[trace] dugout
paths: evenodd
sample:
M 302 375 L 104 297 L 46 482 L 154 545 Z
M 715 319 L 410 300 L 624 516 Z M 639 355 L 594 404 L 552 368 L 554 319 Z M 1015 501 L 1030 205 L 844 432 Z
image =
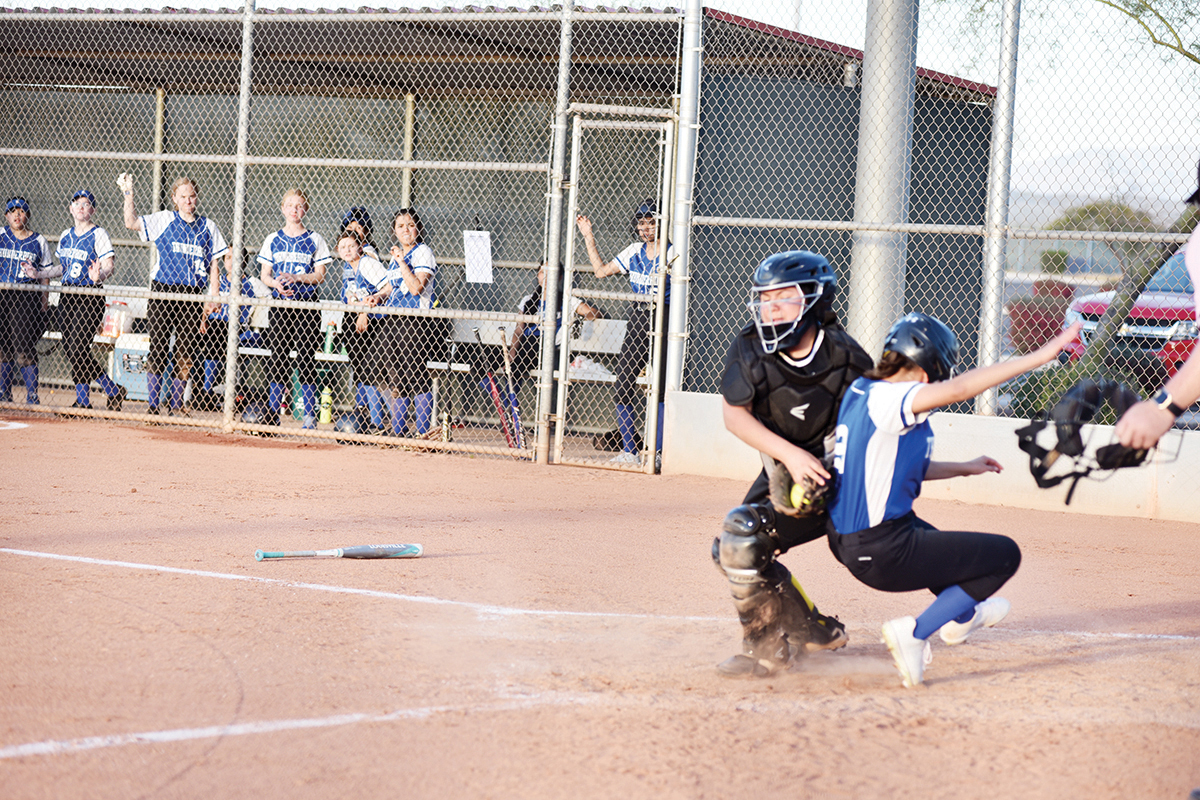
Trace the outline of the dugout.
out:
M 279 227 L 278 199 L 291 185 L 304 185 L 312 204 L 306 223 L 332 240 L 345 208 L 365 205 L 376 220 L 376 242 L 383 244 L 393 208 L 418 205 L 438 259 L 448 308 L 509 313 L 528 290 L 551 237 L 549 197 L 562 24 L 561 8 L 259 10 L 186 11 L 0 10 L 3 113 L 0 117 L 0 191 L 24 194 L 34 207 L 32 226 L 53 240 L 66 223 L 68 187 L 89 186 L 98 194 L 97 222 L 113 233 L 119 263 L 113 283 L 146 286 L 149 252 L 124 229 L 113 175 L 125 171 L 150 190 L 139 211 L 165 206 L 172 179 L 190 175 L 201 185 L 200 209 L 252 258 L 263 238 Z M 715 392 L 726 343 L 745 320 L 749 271 L 766 253 L 799 246 L 828 253 L 845 289 L 854 278 L 849 265 L 862 51 L 707 8 L 702 17 L 704 60 L 700 76 L 700 133 L 697 147 L 684 389 Z M 993 88 L 926 70 L 917 70 L 910 221 L 964 228 L 983 224 Z M 682 9 L 576 8 L 572 17 L 568 100 L 574 104 L 671 110 L 681 90 Z M 907 255 L 907 303 L 950 321 L 968 354 L 973 353 L 980 309 L 981 236 L 953 232 L 912 234 Z M 602 251 L 611 255 L 627 242 L 628 203 L 657 190 L 655 164 L 616 136 L 598 139 L 595 161 L 630 165 L 621 177 L 605 181 L 593 214 Z M 489 230 L 496 275 L 491 285 L 465 282 L 463 230 Z M 244 87 L 248 111 L 247 139 L 239 152 L 239 105 Z M 786 228 L 740 223 L 748 218 L 803 223 Z M 247 31 L 253 42 L 248 72 L 242 68 L 242 43 Z M 330 273 L 321 297 L 335 300 L 339 276 Z M 610 414 L 603 390 L 592 412 L 598 420 Z M 598 287 L 583 264 L 577 287 Z M 616 301 L 604 310 L 618 320 L 626 309 Z

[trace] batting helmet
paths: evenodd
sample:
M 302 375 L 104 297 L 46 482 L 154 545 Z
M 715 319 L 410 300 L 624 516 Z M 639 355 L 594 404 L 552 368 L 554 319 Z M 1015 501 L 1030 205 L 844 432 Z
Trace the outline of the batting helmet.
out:
M 795 346 L 810 326 L 824 324 L 832 312 L 832 304 L 837 288 L 836 274 L 827 259 L 822 255 L 807 251 L 790 251 L 773 254 L 760 263 L 751 277 L 752 300 L 749 305 L 764 351 L 769 354 L 780 348 L 786 349 Z M 799 313 L 793 320 L 768 320 L 763 317 L 762 292 L 796 287 L 803 304 Z
M 943 381 L 951 377 L 958 360 L 958 344 L 954 333 L 940 320 L 919 312 L 912 312 L 899 319 L 890 329 L 884 342 L 883 353 L 894 352 L 906 357 L 925 371 L 931 382 Z

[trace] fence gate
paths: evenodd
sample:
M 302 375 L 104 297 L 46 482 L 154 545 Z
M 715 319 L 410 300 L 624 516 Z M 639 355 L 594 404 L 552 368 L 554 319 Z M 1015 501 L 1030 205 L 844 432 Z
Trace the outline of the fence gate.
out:
M 637 230 L 637 212 L 645 204 L 654 205 L 658 242 L 666 241 L 669 224 L 676 121 L 672 110 L 573 105 L 572 148 L 567 220 L 574 227 L 567 239 L 563 277 L 562 342 L 556 367 L 554 460 L 559 463 L 599 466 L 649 473 L 655 472 L 661 424 L 666 309 L 662 299 L 669 288 L 668 269 L 673 250 L 652 259 L 646 278 L 620 273 L 604 278 L 595 277 L 594 264 L 608 265 L 621 254 L 624 261 L 643 244 Z M 581 215 L 591 222 L 597 252 L 591 255 L 575 220 Z M 632 390 L 619 388 L 623 352 L 628 374 L 637 377 Z

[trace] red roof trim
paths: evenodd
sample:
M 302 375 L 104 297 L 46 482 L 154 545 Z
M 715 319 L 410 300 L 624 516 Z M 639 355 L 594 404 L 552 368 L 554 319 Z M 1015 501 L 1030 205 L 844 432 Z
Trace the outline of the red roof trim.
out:
M 854 59 L 861 62 L 863 58 L 863 51 L 806 35 L 718 10 L 706 7 L 704 11 L 706 16 L 740 27 L 764 33 Z M 918 67 L 917 72 L 918 77 L 994 97 L 998 91 L 995 87 L 927 69 Z

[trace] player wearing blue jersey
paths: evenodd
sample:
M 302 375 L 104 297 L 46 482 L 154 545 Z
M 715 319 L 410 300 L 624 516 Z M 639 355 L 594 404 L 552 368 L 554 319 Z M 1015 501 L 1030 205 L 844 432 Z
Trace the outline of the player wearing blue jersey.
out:
M 45 331 L 47 294 L 26 289 L 0 289 L 0 401 L 12 402 L 11 387 L 18 368 L 26 388 L 26 404 L 38 405 L 38 359 L 35 345 Z M 6 203 L 6 226 L 0 233 L 0 283 L 31 285 L 39 282 L 47 285 L 48 279 L 33 278 L 37 270 L 43 270 L 50 266 L 51 260 L 48 244 L 43 236 L 27 228 L 31 208 L 23 197 L 12 197 Z
M 327 244 L 321 235 L 305 228 L 303 219 L 308 210 L 307 196 L 299 189 L 290 189 L 283 197 L 280 210 L 286 222 L 282 229 L 266 237 L 258 255 L 262 282 L 268 286 L 276 299 L 313 302 L 318 299 L 319 287 L 332 260 Z M 316 392 L 317 372 L 315 353 L 320 348 L 321 312 L 315 308 L 290 308 L 276 307 L 271 309 L 267 337 L 271 354 L 268 365 L 269 394 L 267 424 L 278 424 L 278 413 L 291 373 L 291 351 L 295 351 L 303 405 L 303 429 L 316 429 Z
M 388 315 L 382 319 L 377 340 L 383 353 L 386 381 L 391 390 L 392 433 L 397 436 L 406 436 L 408 408 L 412 404 L 416 433 L 421 436 L 429 432 L 432 414 L 432 382 L 427 363 L 436 346 L 437 333 L 442 327 L 440 320 L 420 316 Z M 400 209 L 394 216 L 392 229 L 399 245 L 392 247 L 388 274 L 389 284 L 388 293 L 382 304 L 391 308 L 432 310 L 438 303 L 436 281 L 437 264 L 433 252 L 424 241 L 424 232 L 418 213 L 413 209 Z
M 369 421 L 375 432 L 383 428 L 382 396 L 377 388 L 381 377 L 380 358 L 376 335 L 381 326 L 382 313 L 351 309 L 342 324 L 342 338 L 356 385 L 355 398 L 355 412 L 361 426 Z M 387 268 L 375 258 L 364 253 L 361 237 L 354 231 L 347 228 L 337 241 L 337 251 L 343 262 L 342 302 L 350 306 L 373 307 L 385 302 L 391 291 Z
M 912 507 L 923 481 L 1001 471 L 1001 464 L 985 455 L 967 462 L 933 462 L 933 436 L 927 417 L 935 409 L 975 397 L 984 391 L 1056 359 L 1061 349 L 1075 338 L 1081 326 L 1078 322 L 1032 353 L 953 376 L 959 350 L 955 336 L 945 324 L 924 314 L 912 313 L 900 319 L 888 332 L 879 364 L 852 385 L 841 406 L 837 426 L 834 467 L 838 477 L 838 490 L 829 512 L 829 548 L 859 581 L 884 592 L 930 590 L 937 598 L 917 617 L 906 616 L 883 623 L 882 638 L 892 655 L 906 687 L 920 684 L 931 656 L 927 639 L 937 631 L 948 645 L 962 643 L 976 628 L 996 625 L 1009 611 L 1009 602 L 993 595 L 1020 566 L 1020 549 L 1010 537 L 992 534 L 938 530 L 914 515 Z
M 612 260 L 605 264 L 599 252 L 590 219 L 582 214 L 577 217 L 577 226 L 584 239 L 589 259 L 596 277 L 602 278 L 618 274 L 627 274 L 634 293 L 650 297 L 656 294 L 660 273 L 668 268 L 676 255 L 669 242 L 665 249 L 665 259 L 660 256 L 661 244 L 658 240 L 659 215 L 653 200 L 646 200 L 634 210 L 632 224 L 637 240 L 625 248 Z M 612 463 L 634 466 L 640 463 L 635 424 L 635 409 L 642 395 L 635 381 L 651 361 L 651 337 L 653 333 L 654 315 L 651 304 L 633 303 L 630 309 L 625 336 L 618 359 L 614 397 L 616 408 L 617 425 L 622 441 L 622 452 L 612 459 Z M 660 340 L 660 351 L 658 428 L 656 434 L 656 453 L 661 451 L 664 414 L 661 393 L 665 380 L 665 351 Z M 664 305 L 664 318 L 669 318 L 670 284 L 668 278 L 661 301 Z
M 106 394 L 108 410 L 120 411 L 127 391 L 112 380 L 92 355 L 93 337 L 102 323 L 105 310 L 104 295 L 76 294 L 66 290 L 60 294 L 58 310 L 63 346 L 70 364 L 76 393 L 75 408 L 90 408 L 90 383 L 97 380 Z M 102 288 L 103 284 L 114 272 L 114 253 L 110 238 L 106 231 L 92 223 L 95 207 L 94 195 L 88 189 L 82 189 L 73 194 L 68 210 L 75 224 L 61 233 L 57 249 L 58 264 L 36 272 L 38 278 L 60 278 L 64 287 Z
M 225 261 L 226 272 L 231 268 L 232 256 L 221 233 L 212 220 L 197 214 L 198 190 L 192 178 L 180 177 L 173 182 L 170 193 L 176 211 L 163 211 L 140 216 L 136 213 L 132 177 L 122 172 L 117 181 L 124 196 L 124 224 L 144 241 L 154 243 L 157 258 L 151 271 L 151 291 L 161 293 L 208 295 L 215 297 L 219 294 L 221 260 Z M 174 334 L 174 372 L 169 394 L 169 407 L 172 414 L 186 416 L 190 413 L 183 404 L 184 388 L 189 377 L 197 338 L 207 327 L 207 316 L 216 306 L 191 301 L 164 299 L 152 296 L 147 304 L 147 322 L 150 341 L 147 363 L 148 414 L 158 414 L 162 388 L 162 374 L 167 365 L 171 339 Z
M 823 460 L 831 455 L 837 408 L 850 384 L 872 365 L 870 357 L 839 325 L 831 307 L 837 290 L 836 275 L 825 257 L 805 250 L 772 254 L 756 268 L 751 281 L 753 323 L 744 327 L 730 344 L 721 384 L 723 417 L 727 430 L 763 454 L 764 468 L 738 507 L 730 511 L 712 548 L 713 561 L 728 580 L 743 632 L 743 651 L 718 665 L 718 671 L 728 677 L 765 677 L 811 651 L 839 649 L 849 641 L 844 626 L 835 618 L 821 614 L 777 555 L 826 535 L 824 512 L 795 518 L 775 511 L 768 499 L 768 470 L 784 463 L 798 483 L 807 476 L 821 484 L 830 477 Z
M 194 409 L 209 411 L 222 410 L 224 399 L 214 391 L 221 376 L 226 354 L 230 306 L 227 302 L 215 303 L 215 309 L 208 313 L 207 324 L 198 341 L 197 350 L 203 361 L 203 378 L 201 388 L 193 393 L 191 404 Z M 239 341 L 244 344 L 254 340 L 255 334 L 246 334 L 254 308 L 248 304 L 239 304 Z M 256 296 L 254 281 L 243 272 L 240 292 L 241 298 L 252 298 Z M 226 298 L 230 297 L 232 286 L 227 272 L 220 277 L 219 296 Z

